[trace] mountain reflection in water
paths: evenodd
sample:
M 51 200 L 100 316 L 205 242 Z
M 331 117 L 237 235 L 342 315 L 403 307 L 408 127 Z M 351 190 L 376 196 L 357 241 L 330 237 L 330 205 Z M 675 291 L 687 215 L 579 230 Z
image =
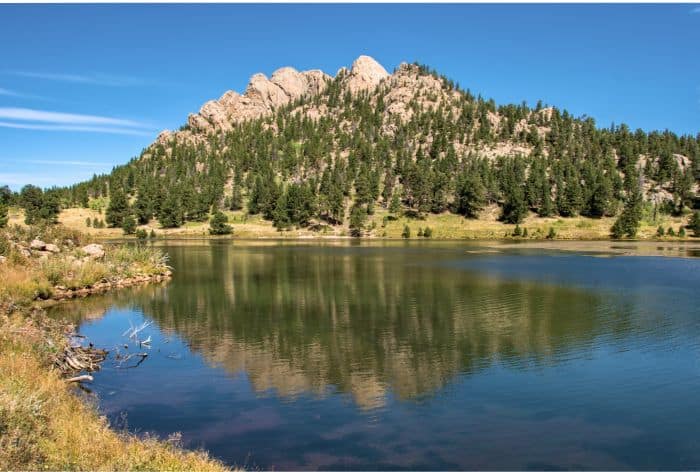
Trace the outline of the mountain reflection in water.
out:
M 183 349 L 201 357 L 210 368 L 222 368 L 233 380 L 244 374 L 254 392 L 290 401 L 309 395 L 321 402 L 346 394 L 359 411 L 391 411 L 395 402 L 416 402 L 417 408 L 453 394 L 471 375 L 492 375 L 505 369 L 521 375 L 525 393 L 528 383 L 548 378 L 559 366 L 576 365 L 585 374 L 587 360 L 618 352 L 697 347 L 689 341 L 700 332 L 691 290 L 698 278 L 694 260 L 640 258 L 643 264 L 660 264 L 697 274 L 669 284 L 655 279 L 652 274 L 630 284 L 623 271 L 616 269 L 619 259 L 602 259 L 572 255 L 557 257 L 541 255 L 471 254 L 457 244 L 428 246 L 276 245 L 199 243 L 167 246 L 176 275 L 169 284 L 139 288 L 66 305 L 57 311 L 85 320 L 114 310 L 141 313 L 154 320 L 164 336 L 174 335 L 183 341 Z M 461 459 L 409 462 L 430 467 L 480 465 L 520 466 L 521 462 L 492 462 L 475 456 L 464 463 Z M 532 429 L 580 428 L 566 423 L 580 419 L 521 418 Z M 622 467 L 626 461 L 600 458 L 586 462 L 585 457 L 574 464 L 597 467 Z M 335 461 L 288 462 L 291 467 L 334 467 Z M 572 378 L 568 387 L 590 392 L 596 385 L 582 386 Z M 398 463 L 365 458 L 368 462 L 354 463 L 378 466 Z M 576 272 L 578 280 L 568 281 L 559 272 Z M 500 436 L 492 431 L 494 441 L 508 444 L 507 434 Z M 499 411 L 489 413 L 489 423 L 498 425 Z M 455 443 L 445 455 L 455 454 L 461 446 Z M 283 465 L 258 458 L 262 466 Z M 208 445 L 204 434 L 193 443 Z M 560 388 L 568 388 L 565 380 L 557 379 Z M 265 424 L 263 412 L 255 418 Z

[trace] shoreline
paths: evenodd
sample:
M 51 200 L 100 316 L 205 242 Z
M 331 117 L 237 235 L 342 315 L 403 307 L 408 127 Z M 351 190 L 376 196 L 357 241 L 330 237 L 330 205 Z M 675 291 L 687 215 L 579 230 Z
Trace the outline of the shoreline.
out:
M 168 281 L 172 273 L 161 252 L 155 248 L 133 247 L 123 244 L 106 247 L 87 243 L 95 240 L 59 227 L 15 229 L 0 230 L 3 256 L 0 262 L 0 373 L 0 463 L 0 470 L 189 470 L 222 471 L 230 469 L 204 451 L 183 449 L 177 431 L 163 439 L 115 429 L 99 411 L 97 403 L 77 394 L 82 382 L 92 380 L 91 373 L 97 369 L 108 353 L 98 347 L 74 345 L 71 336 L 74 332 L 74 324 L 66 319 L 55 319 L 47 314 L 46 308 L 66 300 L 98 295 L 128 287 Z
M 49 298 L 41 300 L 35 300 L 40 302 L 43 308 L 62 301 L 78 298 L 84 298 L 90 296 L 103 294 L 123 288 L 162 282 L 172 279 L 172 272 L 168 270 L 162 274 L 140 275 L 114 280 L 99 282 L 93 286 L 80 288 L 67 288 L 60 286 L 54 286 L 52 294 Z
M 625 239 L 621 240 L 609 239 L 518 239 L 514 238 L 502 239 L 450 239 L 430 238 L 426 239 L 364 238 L 340 237 L 326 236 L 318 238 L 257 238 L 217 237 L 193 237 L 163 238 L 148 240 L 154 247 L 181 244 L 211 243 L 252 245 L 295 244 L 350 244 L 359 246 L 366 245 L 414 245 L 428 247 L 432 245 L 449 244 L 457 245 L 461 243 L 483 247 L 491 252 L 507 250 L 539 250 L 619 256 L 700 258 L 700 238 L 693 237 L 682 239 Z M 113 239 L 103 240 L 106 244 L 118 244 L 134 240 L 127 238 Z

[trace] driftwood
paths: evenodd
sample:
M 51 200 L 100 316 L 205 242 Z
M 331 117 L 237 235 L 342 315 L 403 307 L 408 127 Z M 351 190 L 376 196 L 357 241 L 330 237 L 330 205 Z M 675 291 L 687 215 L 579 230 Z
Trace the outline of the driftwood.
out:
M 139 366 L 148 357 L 148 353 L 132 353 L 125 356 L 117 355 L 117 363 L 116 368 L 134 368 Z M 130 359 L 135 358 L 135 357 L 140 359 L 133 365 L 126 365 Z
M 88 381 L 91 382 L 93 381 L 93 377 L 90 375 L 85 374 L 87 375 L 81 375 L 69 378 L 65 380 L 65 381 L 69 383 L 78 382 Z
M 97 349 L 91 345 L 87 347 L 79 346 L 68 346 L 59 354 L 54 357 L 54 365 L 65 375 L 83 371 L 92 372 L 100 370 L 100 363 L 104 361 L 107 355 L 107 351 L 102 349 Z

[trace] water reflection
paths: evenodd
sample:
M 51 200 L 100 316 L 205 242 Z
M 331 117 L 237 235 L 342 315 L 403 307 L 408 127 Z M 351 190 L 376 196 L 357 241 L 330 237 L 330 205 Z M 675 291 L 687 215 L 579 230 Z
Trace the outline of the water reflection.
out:
M 176 273 L 171 283 L 143 287 L 63 305 L 55 311 L 74 318 L 91 340 L 108 347 L 124 344 L 121 334 L 131 322 L 156 321 L 145 336 L 153 336 L 151 355 L 138 369 L 115 369 L 106 364 L 93 383 L 102 410 L 113 422 L 126 415 L 129 429 L 165 435 L 181 430 L 186 446 L 204 447 L 229 464 L 254 468 L 309 469 L 552 469 L 697 469 L 700 464 L 699 433 L 694 412 L 700 410 L 700 309 L 697 305 L 698 261 L 690 259 L 594 257 L 522 247 L 496 249 L 458 244 L 284 244 L 274 243 L 192 243 L 166 246 Z
M 273 390 L 280 396 L 292 398 L 309 392 L 321 397 L 337 391 L 350 394 L 358 406 L 367 410 L 383 406 L 389 394 L 401 400 L 419 399 L 439 391 L 458 374 L 468 375 L 498 363 L 517 370 L 538 369 L 566 360 L 583 358 L 604 341 L 609 344 L 637 342 L 665 334 L 654 305 L 623 295 L 613 297 L 596 291 L 520 279 L 510 280 L 486 272 L 479 259 L 458 251 L 463 261 L 478 264 L 479 272 L 445 267 L 445 263 L 454 264 L 456 251 L 395 248 L 246 246 L 238 249 L 219 244 L 168 248 L 177 275 L 171 283 L 84 301 L 79 306 L 84 317 L 100 316 L 108 306 L 132 305 L 156 320 L 162 330 L 175 333 L 210 364 L 220 366 L 232 374 L 245 373 L 258 393 Z M 668 329 L 678 329 L 677 322 Z

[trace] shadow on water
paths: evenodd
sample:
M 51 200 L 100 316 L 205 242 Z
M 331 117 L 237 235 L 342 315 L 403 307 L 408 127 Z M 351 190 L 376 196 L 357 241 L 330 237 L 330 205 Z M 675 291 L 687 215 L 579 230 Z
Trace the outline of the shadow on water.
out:
M 345 244 L 322 245 L 197 243 L 167 246 L 176 275 L 168 285 L 143 287 L 63 306 L 56 313 L 75 317 L 94 341 L 116 345 L 129 320 L 153 319 L 154 355 L 137 370 L 105 372 L 96 382 L 102 408 L 113 417 L 127 411 L 129 428 L 166 434 L 179 429 L 190 446 L 204 446 L 231 463 L 283 468 L 684 468 L 700 465 L 697 446 L 700 435 L 680 409 L 700 407 L 689 389 L 699 387 L 697 364 L 699 324 L 694 292 L 698 280 L 697 261 L 649 258 L 604 259 L 572 255 L 552 257 L 542 253 L 471 255 L 459 244 L 373 246 Z M 676 402 L 659 409 L 657 393 Z M 648 441 L 660 441 L 661 449 L 648 448 Z

